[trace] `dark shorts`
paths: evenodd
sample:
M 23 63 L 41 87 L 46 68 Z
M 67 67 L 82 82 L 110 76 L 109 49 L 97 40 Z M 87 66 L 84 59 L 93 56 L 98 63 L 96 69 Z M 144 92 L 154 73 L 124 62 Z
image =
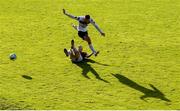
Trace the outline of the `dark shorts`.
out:
M 88 36 L 88 32 L 86 31 L 87 32 L 78 31 L 79 38 L 80 36 L 84 41 L 85 38 L 84 37 Z

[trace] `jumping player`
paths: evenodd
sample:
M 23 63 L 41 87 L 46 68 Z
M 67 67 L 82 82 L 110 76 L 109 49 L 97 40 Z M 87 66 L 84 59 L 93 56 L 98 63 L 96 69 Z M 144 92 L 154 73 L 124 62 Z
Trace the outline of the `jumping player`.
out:
M 77 47 L 79 48 L 77 49 L 74 44 L 74 40 L 71 40 L 71 49 L 68 51 L 65 47 L 64 52 L 67 57 L 70 56 L 70 58 L 72 61 L 73 62 L 80 62 L 88 58 L 92 55 L 93 55 L 93 53 L 89 55 L 85 52 L 83 52 L 83 47 L 81 46 Z
M 99 52 L 100 51 L 96 51 L 93 46 L 90 38 L 88 34 L 87 27 L 90 22 L 98 31 L 99 31 L 102 36 L 105 36 L 105 34 L 98 26 L 95 22 L 90 16 L 91 15 L 79 16 L 74 16 L 70 14 L 67 13 L 65 9 L 63 9 L 63 13 L 69 17 L 78 21 L 79 23 L 79 25 L 78 26 L 72 25 L 74 29 L 76 29 L 78 32 L 79 37 L 80 37 L 84 40 L 88 42 L 89 47 L 95 56 L 97 56 Z

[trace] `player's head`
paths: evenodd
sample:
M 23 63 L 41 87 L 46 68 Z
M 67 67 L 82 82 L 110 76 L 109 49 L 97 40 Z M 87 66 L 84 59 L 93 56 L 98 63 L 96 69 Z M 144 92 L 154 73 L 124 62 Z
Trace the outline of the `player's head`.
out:
M 85 15 L 85 19 L 89 20 L 90 19 L 90 15 Z
M 83 51 L 83 47 L 80 45 L 79 47 L 78 45 L 78 49 L 81 53 Z
M 90 19 L 90 15 L 85 15 L 85 17 L 84 22 L 89 23 Z

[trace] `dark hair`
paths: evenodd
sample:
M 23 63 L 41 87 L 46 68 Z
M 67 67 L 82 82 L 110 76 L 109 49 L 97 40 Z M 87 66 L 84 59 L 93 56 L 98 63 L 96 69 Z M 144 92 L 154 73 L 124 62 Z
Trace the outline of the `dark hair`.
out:
M 87 19 L 90 19 L 90 15 L 85 15 L 86 20 Z

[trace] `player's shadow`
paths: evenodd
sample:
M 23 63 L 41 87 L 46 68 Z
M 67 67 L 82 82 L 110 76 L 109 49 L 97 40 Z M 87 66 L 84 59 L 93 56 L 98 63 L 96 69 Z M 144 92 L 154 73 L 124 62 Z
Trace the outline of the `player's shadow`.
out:
M 165 96 L 161 91 L 151 84 L 149 84 L 152 89 L 149 89 L 142 86 L 133 81 L 126 77 L 122 75 L 118 74 L 111 74 L 119 80 L 119 82 L 120 82 L 130 87 L 143 93 L 145 94 L 139 98 L 145 101 L 146 101 L 145 98 L 150 98 L 148 97 L 157 98 L 168 102 L 172 102 L 170 100 L 165 97 Z
M 102 64 L 93 60 L 89 59 L 87 59 L 83 61 L 78 63 L 73 63 L 75 64 L 81 68 L 82 68 L 82 75 L 88 79 L 91 79 L 87 76 L 88 72 L 89 72 L 93 73 L 96 78 L 97 79 L 107 83 L 110 83 L 106 80 L 102 79 L 95 69 L 89 64 L 88 63 L 88 62 L 92 63 L 96 63 L 100 65 L 107 66 L 109 65 L 103 64 Z
M 104 66 L 109 66 L 111 65 L 100 63 L 101 62 L 97 62 L 91 59 L 85 59 L 84 62 L 96 63 L 96 64 Z

